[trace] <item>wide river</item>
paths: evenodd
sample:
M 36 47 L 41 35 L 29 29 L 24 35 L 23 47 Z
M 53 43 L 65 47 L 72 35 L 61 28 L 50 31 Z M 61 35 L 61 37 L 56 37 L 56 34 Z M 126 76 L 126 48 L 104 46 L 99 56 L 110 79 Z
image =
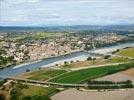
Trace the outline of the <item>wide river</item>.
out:
M 112 46 L 107 47 L 99 48 L 92 50 L 89 51 L 89 53 L 81 51 L 82 52 L 77 52 L 69 54 L 62 56 L 55 57 L 49 58 L 43 60 L 37 61 L 31 63 L 27 63 L 15 66 L 10 67 L 3 69 L 0 70 L 0 77 L 7 76 L 13 76 L 24 73 L 28 68 L 31 72 L 31 70 L 38 70 L 40 68 L 52 67 L 53 66 L 56 64 L 62 64 L 65 62 L 63 61 L 68 61 L 68 62 L 72 61 L 83 60 L 87 59 L 87 57 L 92 56 L 92 57 L 96 57 L 98 55 L 92 54 L 90 53 L 105 54 L 106 54 L 110 52 L 114 51 L 118 49 L 121 49 L 127 47 L 134 47 L 134 43 L 125 43 L 123 44 L 119 44 Z

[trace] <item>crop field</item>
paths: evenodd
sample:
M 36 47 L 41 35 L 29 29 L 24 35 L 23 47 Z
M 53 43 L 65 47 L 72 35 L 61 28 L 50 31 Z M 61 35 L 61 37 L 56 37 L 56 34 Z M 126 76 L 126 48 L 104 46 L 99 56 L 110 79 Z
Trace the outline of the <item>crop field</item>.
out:
M 122 56 L 130 57 L 134 57 L 134 48 L 128 48 L 126 49 L 120 50 L 118 54 Z
M 115 73 L 121 71 L 134 67 L 134 63 L 126 63 L 128 64 L 123 64 L 108 66 L 93 68 L 84 69 L 70 72 L 62 75 L 51 80 L 50 80 L 51 82 L 62 83 L 79 83 L 84 81 L 93 79 L 103 76 Z
M 35 71 L 28 73 L 25 74 L 20 77 L 25 78 L 26 78 L 34 80 L 40 80 L 44 81 L 48 79 L 61 74 L 67 72 L 64 70 L 57 70 L 50 69 L 46 70 L 43 70 Z

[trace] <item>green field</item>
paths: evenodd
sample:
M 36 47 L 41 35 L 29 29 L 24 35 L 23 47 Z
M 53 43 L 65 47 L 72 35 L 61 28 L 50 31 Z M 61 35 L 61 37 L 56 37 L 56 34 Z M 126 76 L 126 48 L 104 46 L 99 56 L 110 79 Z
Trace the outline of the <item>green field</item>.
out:
M 52 81 L 50 82 L 63 83 L 78 83 L 88 80 L 100 77 L 106 75 L 118 72 L 119 71 L 125 70 L 129 68 L 134 67 L 134 63 L 129 63 L 127 64 L 123 64 L 117 65 L 107 66 L 95 68 L 81 69 L 83 70 L 74 71 L 64 74 L 49 81 Z
M 52 31 L 52 33 L 48 32 L 36 32 L 28 35 L 26 34 L 14 34 L 13 36 L 9 36 L 9 39 L 17 41 L 21 41 L 34 40 L 40 40 L 48 38 L 57 37 L 59 37 L 63 35 L 66 35 L 68 33 L 57 33 L 59 32 L 55 33 L 57 32 L 53 33 Z
M 37 40 L 40 39 L 52 37 L 55 37 L 65 35 L 67 33 L 48 33 L 42 32 L 39 32 L 35 33 L 31 36 L 32 38 Z
M 25 77 L 29 79 L 36 80 L 40 80 L 44 81 L 48 79 L 61 74 L 67 72 L 64 70 L 57 70 L 50 69 L 46 70 L 43 70 L 35 71 L 28 73 L 25 74 L 21 77 Z
M 14 100 L 51 100 L 49 97 L 54 94 L 58 92 L 58 90 L 56 88 L 52 87 L 42 87 L 29 85 L 25 85 L 19 84 L 21 85 L 16 85 L 11 92 L 11 98 Z
M 134 48 L 126 48 L 128 49 L 123 49 L 118 52 L 119 55 L 129 57 L 134 57 Z

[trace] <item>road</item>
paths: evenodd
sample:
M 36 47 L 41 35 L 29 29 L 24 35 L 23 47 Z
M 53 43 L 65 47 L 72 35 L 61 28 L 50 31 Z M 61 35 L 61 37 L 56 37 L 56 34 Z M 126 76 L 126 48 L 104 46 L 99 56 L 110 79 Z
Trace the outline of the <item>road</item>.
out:
M 74 84 L 60 83 L 49 82 L 43 81 L 31 80 L 27 79 L 23 79 L 11 77 L 2 77 L 8 79 L 8 80 L 12 80 L 23 83 L 28 83 L 35 84 L 40 85 L 38 84 L 43 85 L 51 86 L 64 87 L 76 87 L 74 88 L 80 87 L 84 88 L 90 86 L 119 86 L 124 84 Z

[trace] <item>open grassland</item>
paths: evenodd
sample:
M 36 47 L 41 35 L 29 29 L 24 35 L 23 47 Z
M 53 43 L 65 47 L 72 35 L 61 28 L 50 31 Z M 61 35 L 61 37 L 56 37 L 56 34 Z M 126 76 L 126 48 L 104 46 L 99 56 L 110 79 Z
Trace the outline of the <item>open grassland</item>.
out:
M 121 55 L 122 56 L 130 57 L 134 57 L 134 48 L 128 48 L 120 50 L 117 54 Z
M 78 83 L 88 80 L 97 78 L 103 76 L 114 73 L 124 70 L 134 67 L 134 63 L 126 63 L 128 64 L 123 64 L 108 66 L 93 68 L 84 69 L 80 70 L 74 71 L 67 73 L 64 74 L 49 81 L 52 81 L 50 82 L 63 83 Z
M 44 81 L 56 76 L 66 72 L 65 70 L 57 70 L 49 69 L 45 69 L 47 70 L 42 70 L 30 72 L 22 75 L 21 74 L 20 78 L 26 78 L 34 80 L 40 80 Z
M 101 59 L 97 59 L 93 61 L 93 60 L 88 61 L 88 60 L 76 62 L 72 63 L 65 67 L 74 68 L 83 67 L 87 66 L 96 65 L 106 64 L 106 61 L 105 60 L 100 58 Z
M 114 63 L 122 63 L 132 61 L 128 58 L 120 57 L 111 57 L 108 59 L 99 58 L 93 61 L 94 60 L 87 60 L 83 61 L 75 62 L 68 64 L 60 66 L 58 67 L 63 68 L 76 68 L 89 67 L 89 69 L 91 65 L 92 66 L 96 65 L 94 66 L 98 65 L 102 65 Z
M 118 63 L 132 61 L 128 58 L 120 57 L 112 57 L 108 59 L 107 62 L 108 63 Z
M 26 96 L 39 95 L 46 95 L 47 96 L 53 94 L 55 92 L 56 92 L 57 89 L 53 87 L 44 87 L 34 86 L 30 86 L 30 84 L 26 90 L 25 88 L 21 90 L 22 94 L 21 98 L 22 97 Z

